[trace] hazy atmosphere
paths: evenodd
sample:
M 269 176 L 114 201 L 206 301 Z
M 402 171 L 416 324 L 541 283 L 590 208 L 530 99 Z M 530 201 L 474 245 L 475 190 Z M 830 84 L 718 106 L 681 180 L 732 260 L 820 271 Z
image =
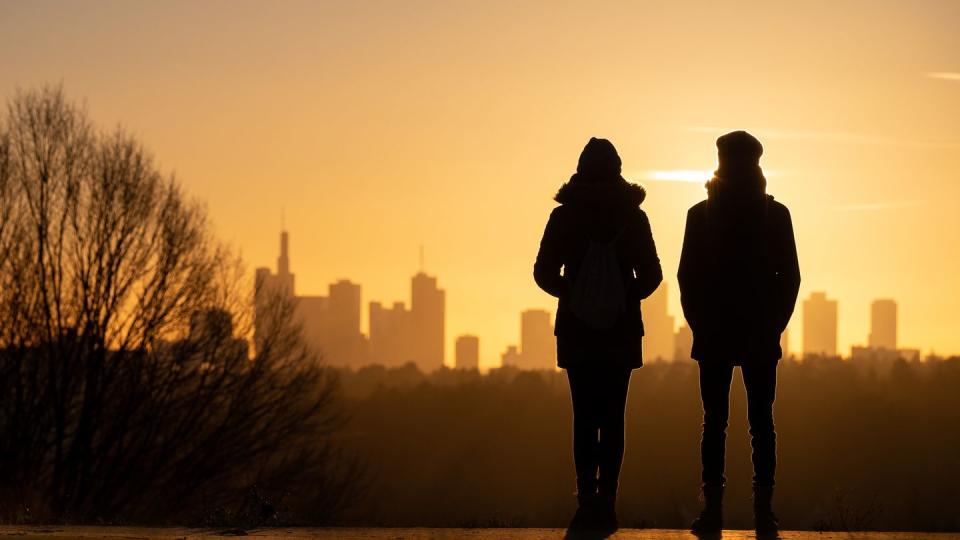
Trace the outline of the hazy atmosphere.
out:
M 960 215 L 955 210 L 960 190 L 960 4 L 951 0 L 907 2 L 865 0 L 772 5 L 767 2 L 622 2 L 575 6 L 546 2 L 368 2 L 58 2 L 0 3 L 0 97 L 9 98 L 19 89 L 59 83 L 103 126 L 121 124 L 146 144 L 163 170 L 174 171 L 186 190 L 206 203 L 218 235 L 241 250 L 247 267 L 275 266 L 282 219 L 290 235 L 290 263 L 300 294 L 326 294 L 327 284 L 345 277 L 362 285 L 362 302 L 409 300 L 409 278 L 418 271 L 421 244 L 425 268 L 446 292 L 446 363 L 452 364 L 453 337 L 467 332 L 480 336 L 481 367 L 499 366 L 501 351 L 518 340 L 519 312 L 527 308 L 554 309 L 553 299 L 537 289 L 531 278 L 533 256 L 556 190 L 574 170 L 578 153 L 590 135 L 611 139 L 623 158 L 624 176 L 647 185 L 647 210 L 670 291 L 670 313 L 681 321 L 675 278 L 686 208 L 704 197 L 703 183 L 716 165 L 715 137 L 724 131 L 747 128 L 764 142 L 768 192 L 791 207 L 803 271 L 800 299 L 818 290 L 839 301 L 839 351 L 866 342 L 871 300 L 892 297 L 899 305 L 900 344 L 927 352 L 959 353 Z M 800 306 L 790 326 L 793 349 L 800 349 Z
M 331 1 L 0 1 L 0 536 L 186 538 L 252 535 L 281 538 L 563 538 L 567 540 L 717 538 L 899 540 L 931 533 L 960 538 L 960 332 L 960 1 L 670 2 Z

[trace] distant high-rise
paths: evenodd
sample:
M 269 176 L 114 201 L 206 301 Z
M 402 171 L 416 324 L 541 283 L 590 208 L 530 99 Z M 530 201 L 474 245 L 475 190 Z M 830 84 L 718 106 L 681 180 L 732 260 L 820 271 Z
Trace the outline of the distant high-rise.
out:
M 287 231 L 283 230 L 280 236 L 280 255 L 277 260 L 278 266 L 276 275 L 268 267 L 260 267 L 255 270 L 254 299 L 255 310 L 254 333 L 254 340 L 255 346 L 263 340 L 266 327 L 269 323 L 266 319 L 268 312 L 275 312 L 273 308 L 276 302 L 293 297 L 295 293 L 294 284 L 294 275 L 290 272 L 289 261 L 289 239 Z
M 234 335 L 234 329 L 232 316 L 228 311 L 221 309 L 208 309 L 194 312 L 190 317 L 189 336 L 173 345 L 181 348 L 181 352 L 192 361 L 200 363 L 221 362 L 228 362 L 240 359 L 246 360 L 249 356 L 249 342 L 243 337 Z
M 885 349 L 893 351 L 897 349 L 897 306 L 894 300 L 888 299 L 880 299 L 873 302 L 871 306 L 871 328 L 868 341 L 869 347 L 877 349 Z
M 258 295 L 270 295 L 280 293 L 291 296 L 295 295 L 294 282 L 294 274 L 290 273 L 289 258 L 289 237 L 287 231 L 281 231 L 280 244 L 280 254 L 277 260 L 277 273 L 273 274 L 268 267 L 257 268 L 255 274 L 256 278 L 255 291 Z
M 414 361 L 412 322 L 410 311 L 406 308 L 403 302 L 395 302 L 392 307 L 385 307 L 379 302 L 370 302 L 369 307 L 369 360 L 373 363 L 389 366 L 400 366 Z
M 674 318 L 668 314 L 668 284 L 664 280 L 655 291 L 646 299 L 641 302 L 641 307 L 644 329 L 644 336 L 642 342 L 644 361 L 663 360 L 670 360 L 675 356 L 674 337 Z
M 501 366 L 506 367 L 520 367 L 520 355 L 517 346 L 512 345 L 507 347 L 506 351 L 501 356 Z
M 233 325 L 232 316 L 228 311 L 221 309 L 208 309 L 194 312 L 190 318 L 189 334 L 187 339 L 193 341 L 203 341 L 214 342 L 225 339 L 233 338 Z
M 814 292 L 803 304 L 803 323 L 804 327 L 803 338 L 803 356 L 812 355 L 833 356 L 837 355 L 837 315 L 838 309 L 836 300 L 828 300 L 824 292 Z
M 444 364 L 445 341 L 445 291 L 437 287 L 437 278 L 419 271 L 411 280 L 411 300 L 409 310 L 401 301 L 388 308 L 376 301 L 369 304 L 369 339 L 361 333 L 361 286 L 344 278 L 329 285 L 327 296 L 296 296 L 290 264 L 289 234 L 282 230 L 276 275 L 268 268 L 257 268 L 256 273 L 255 316 L 255 343 L 260 343 L 268 330 L 265 326 L 270 306 L 268 300 L 279 293 L 293 302 L 295 318 L 302 325 L 304 341 L 315 353 L 319 354 L 328 365 L 340 367 L 359 367 L 372 362 L 390 366 L 399 366 L 413 361 L 422 371 L 431 371 L 439 368 Z
M 681 361 L 691 359 L 691 355 L 693 339 L 692 329 L 685 323 L 676 331 L 674 338 L 674 360 Z
M 444 362 L 445 328 L 445 291 L 437 287 L 437 278 L 429 276 L 423 272 L 419 272 L 411 279 L 411 307 L 412 337 L 414 345 L 414 358 L 421 370 L 430 371 L 441 368 Z
M 455 344 L 455 367 L 458 369 L 478 369 L 479 365 L 479 337 L 471 335 L 462 335 L 457 338 Z
M 408 310 L 403 302 L 396 302 L 389 308 L 378 302 L 370 302 L 369 307 L 369 345 L 367 349 L 367 357 L 370 362 L 390 366 L 398 366 L 413 362 L 423 371 L 432 371 L 441 367 L 444 360 L 445 334 L 444 322 L 445 312 L 445 292 L 437 287 L 437 279 L 420 272 L 411 279 L 411 306 Z
M 272 273 L 268 267 L 256 269 L 255 302 L 255 327 L 254 338 L 255 346 L 259 346 L 266 337 L 269 328 L 271 313 L 283 312 L 273 305 L 277 296 L 292 302 L 296 321 L 301 325 L 304 342 L 329 365 L 358 367 L 366 363 L 366 340 L 360 331 L 360 307 L 361 289 L 359 285 L 343 280 L 330 285 L 328 296 L 296 296 L 294 275 L 291 271 L 289 252 L 289 234 L 282 230 L 280 238 L 280 253 L 277 259 L 277 274 Z
M 539 309 L 531 309 L 521 313 L 521 338 L 520 349 L 521 367 L 525 369 L 553 369 L 556 364 L 556 342 L 551 321 L 551 316 L 548 311 Z
M 286 287 L 290 294 L 294 294 L 294 275 L 290 272 L 289 249 L 289 236 L 287 230 L 281 231 L 281 239 L 280 254 L 277 263 L 277 277 L 281 284 Z
M 280 255 L 277 259 L 277 274 L 272 273 L 268 267 L 257 268 L 255 275 L 256 282 L 254 286 L 258 301 L 264 301 L 272 295 L 281 294 L 289 296 L 294 296 L 293 281 L 293 275 L 290 271 L 290 245 L 288 231 L 280 231 Z
M 326 346 L 324 352 L 324 359 L 329 363 L 335 365 L 355 365 L 363 359 L 363 337 L 360 331 L 361 285 L 343 279 L 329 285 L 327 305 L 327 321 Z
M 329 341 L 328 331 L 329 327 L 329 298 L 324 296 L 296 296 L 295 301 L 295 317 L 302 326 L 302 334 L 307 345 L 316 352 L 325 354 L 326 345 Z

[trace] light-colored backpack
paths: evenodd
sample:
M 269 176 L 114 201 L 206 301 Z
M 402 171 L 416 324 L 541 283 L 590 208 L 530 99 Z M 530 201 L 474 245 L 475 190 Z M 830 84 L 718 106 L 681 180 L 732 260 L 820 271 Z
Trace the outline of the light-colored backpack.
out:
M 576 279 L 572 286 L 569 305 L 573 313 L 590 328 L 607 329 L 612 327 L 626 310 L 626 292 L 616 247 L 617 241 L 623 233 L 622 229 L 610 241 L 600 242 L 590 239 L 586 253 L 579 267 Z

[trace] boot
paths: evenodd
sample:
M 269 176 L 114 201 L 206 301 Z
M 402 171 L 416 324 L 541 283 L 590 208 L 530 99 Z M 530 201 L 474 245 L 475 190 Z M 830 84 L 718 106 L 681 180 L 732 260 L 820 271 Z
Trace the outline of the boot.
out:
M 574 516 L 569 525 L 569 529 L 573 531 L 587 531 L 596 529 L 597 499 L 598 498 L 596 481 L 577 481 L 577 497 L 578 507 Z
M 617 530 L 619 526 L 616 510 L 616 506 L 617 492 L 616 488 L 610 489 L 600 488 L 597 498 L 596 511 L 598 529 L 602 531 L 613 532 Z
M 757 533 L 767 535 L 777 534 L 779 525 L 778 520 L 774 513 L 772 508 L 773 486 L 754 486 L 753 500 L 755 529 Z
M 710 486 L 704 485 L 702 488 L 702 496 L 704 503 L 704 507 L 699 516 L 693 522 L 691 526 L 691 531 L 696 534 L 711 534 L 720 533 L 723 527 L 722 504 L 723 498 L 724 486 Z

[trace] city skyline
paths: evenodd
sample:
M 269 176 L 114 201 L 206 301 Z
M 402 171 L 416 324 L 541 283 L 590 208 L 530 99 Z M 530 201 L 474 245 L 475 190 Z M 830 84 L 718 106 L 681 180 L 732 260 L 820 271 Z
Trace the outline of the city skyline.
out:
M 362 331 L 363 314 L 361 285 L 343 277 L 328 285 L 327 296 L 298 294 L 290 262 L 289 232 L 283 228 L 280 233 L 280 247 L 275 274 L 269 267 L 256 267 L 253 295 L 255 316 L 254 343 L 258 342 L 261 332 L 261 310 L 270 311 L 272 299 L 276 296 L 291 298 L 297 324 L 301 326 L 305 343 L 315 351 L 326 364 L 337 367 L 360 367 L 373 364 L 395 367 L 412 361 L 426 372 L 445 365 L 445 291 L 439 288 L 437 278 L 426 274 L 422 268 L 411 278 L 409 309 L 403 301 L 394 302 L 390 308 L 377 301 L 371 301 L 366 312 L 368 333 Z
M 420 253 L 420 269 L 411 279 L 410 302 L 373 300 L 363 301 L 362 285 L 343 277 L 329 284 L 327 296 L 296 294 L 295 276 L 290 263 L 290 232 L 282 228 L 276 274 L 268 267 L 258 267 L 255 273 L 257 286 L 273 291 L 284 290 L 295 296 L 297 315 L 305 322 L 304 334 L 309 344 L 322 352 L 331 365 L 356 368 L 375 363 L 389 367 L 412 362 L 425 372 L 441 367 L 484 370 L 507 366 L 523 369 L 555 369 L 556 346 L 553 334 L 554 311 L 531 307 L 519 312 L 518 334 L 501 349 L 487 347 L 487 357 L 480 354 L 482 337 L 476 333 L 448 334 L 446 330 L 445 290 L 438 288 L 439 277 L 424 273 L 422 247 Z M 899 310 L 895 300 L 886 298 L 872 300 L 869 311 L 870 329 L 860 341 L 855 341 L 845 350 L 836 341 L 840 325 L 839 302 L 822 291 L 815 291 L 799 301 L 790 324 L 781 337 L 784 358 L 831 357 L 865 360 L 918 359 L 923 357 L 921 348 L 899 348 Z M 682 314 L 675 316 L 669 311 L 670 284 L 665 279 L 652 295 L 641 302 L 645 331 L 643 353 L 645 361 L 674 361 L 688 359 L 693 335 Z M 802 322 L 801 347 L 793 348 L 790 341 L 790 329 L 799 318 Z

